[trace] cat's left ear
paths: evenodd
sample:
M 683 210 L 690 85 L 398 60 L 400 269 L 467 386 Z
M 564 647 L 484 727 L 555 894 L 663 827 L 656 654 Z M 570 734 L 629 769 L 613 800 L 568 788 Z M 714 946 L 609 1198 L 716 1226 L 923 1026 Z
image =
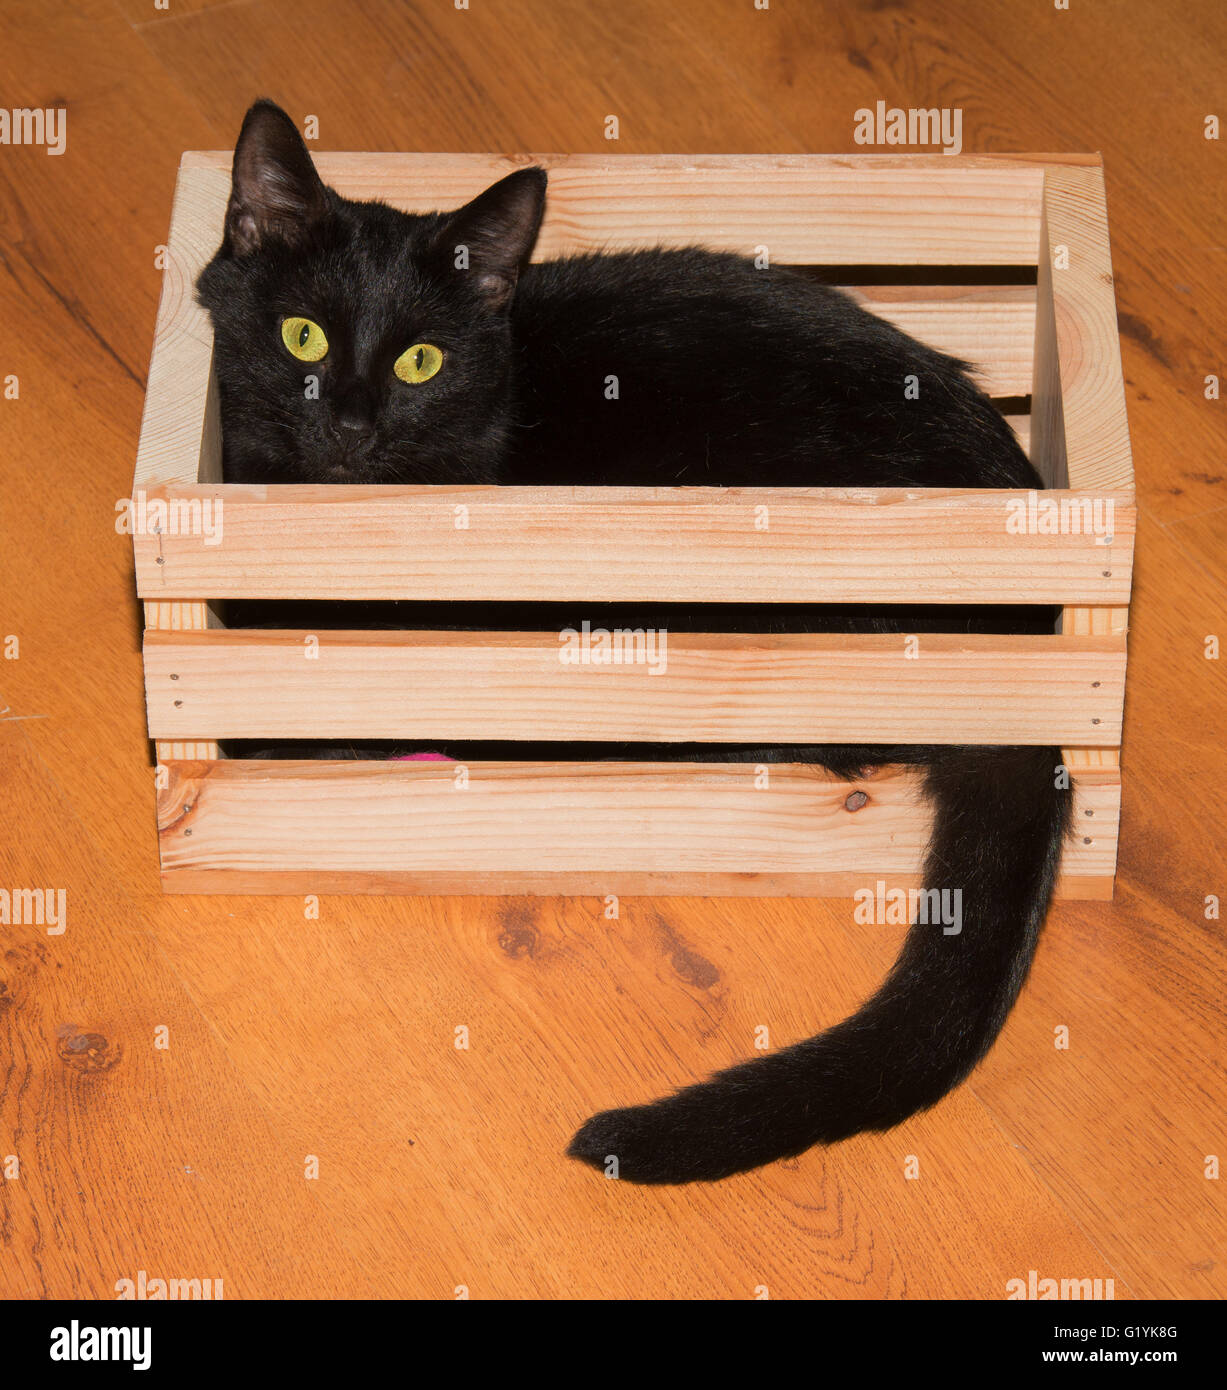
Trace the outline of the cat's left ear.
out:
M 540 166 L 518 170 L 484 191 L 477 198 L 450 216 L 432 240 L 434 253 L 441 265 L 455 273 L 471 275 L 473 287 L 492 309 L 503 310 L 509 305 L 521 272 L 528 261 L 535 243 L 544 210 L 547 174 Z
M 224 249 L 234 256 L 245 256 L 273 242 L 296 247 L 308 243 L 317 224 L 327 214 L 327 195 L 302 138 L 288 114 L 274 103 L 263 98 L 248 109 L 235 149 L 232 174 L 232 189 L 226 216 Z

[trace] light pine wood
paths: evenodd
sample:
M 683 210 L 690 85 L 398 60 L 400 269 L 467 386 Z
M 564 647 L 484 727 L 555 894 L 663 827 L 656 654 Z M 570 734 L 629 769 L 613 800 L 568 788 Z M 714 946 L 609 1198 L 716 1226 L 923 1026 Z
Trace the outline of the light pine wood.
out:
M 1031 398 L 1029 456 L 1048 489 L 1068 487 L 1065 425 L 1062 405 L 1059 348 L 1056 332 L 1056 310 L 1053 292 L 1053 272 L 1048 212 L 1045 206 L 1040 225 L 1040 253 L 1037 271 L 1037 310 L 1034 328 Z
M 651 664 L 564 664 L 560 654 L 569 647 L 553 633 L 240 631 L 145 634 L 146 691 L 151 734 L 157 739 L 258 738 L 557 739 L 707 742 L 1064 743 L 1111 747 L 1119 743 L 1125 654 L 1123 640 L 1107 637 L 774 634 L 761 636 L 670 634 Z
M 136 495 L 150 477 L 190 478 L 204 484 L 222 483 L 218 389 L 211 369 L 213 336 L 207 316 L 195 299 L 195 279 L 216 248 L 228 190 L 218 190 L 215 180 L 178 180 L 165 252 L 161 296 L 148 375 L 133 486 Z M 220 626 L 219 615 L 204 602 L 158 602 L 144 604 L 146 628 L 165 631 L 200 630 Z M 158 742 L 158 759 L 220 756 L 216 742 Z M 155 547 L 161 537 L 148 537 Z
M 169 891 L 292 892 L 506 892 L 529 893 L 847 896 L 878 884 L 916 886 L 932 820 L 911 770 L 886 766 L 853 783 L 808 766 L 736 764 L 567 763 L 205 762 L 169 764 L 167 787 L 158 797 L 164 887 Z M 1073 834 L 1063 862 L 1063 897 L 1110 896 L 1119 820 L 1120 777 L 1091 773 L 1078 783 Z
M 166 248 L 161 294 L 150 362 L 135 470 L 134 490 L 155 481 L 217 482 L 221 481 L 217 389 L 211 373 L 213 337 L 207 313 L 195 300 L 195 280 L 220 243 L 229 186 L 229 178 L 178 179 Z
M 1044 279 L 1051 284 L 1069 487 L 1132 490 L 1134 482 L 1122 373 L 1108 225 L 1102 169 L 1061 167 L 1047 170 L 1044 177 L 1044 226 L 1047 234 L 1048 272 Z
M 144 491 L 144 506 L 178 508 L 181 534 L 135 535 L 138 591 L 145 597 L 377 598 L 772 602 L 1125 602 L 1129 593 L 1134 507 L 1129 494 L 975 491 L 876 489 L 479 488 L 232 485 Z M 220 537 L 191 531 L 187 519 L 220 501 Z M 1080 529 L 1048 535 L 1039 508 L 1064 508 Z M 1114 543 L 1107 548 L 1093 528 L 1112 516 Z
M 219 613 L 211 604 L 168 601 L 156 601 L 142 604 L 146 631 L 174 632 L 215 629 L 223 626 Z M 156 755 L 159 763 L 174 759 L 215 759 L 222 756 L 218 742 L 205 740 L 192 742 L 172 741 L 155 741 Z
M 1022 415 L 1008 414 L 1004 417 L 1013 430 L 1021 448 L 1030 456 L 1031 446 L 1031 415 Z
M 921 285 L 846 287 L 846 292 L 872 312 L 930 346 L 972 364 L 975 377 L 982 390 L 992 397 L 1025 397 L 1031 395 L 1033 375 L 1033 347 L 1036 330 L 1036 286 L 1024 285 L 972 285 L 960 286 L 927 286 Z
M 937 156 L 707 155 L 525 155 L 512 158 L 480 154 L 346 153 L 320 150 L 312 156 L 323 180 L 346 197 L 379 199 L 410 213 L 459 207 L 497 179 L 527 164 L 546 167 L 550 180 L 547 210 L 533 258 L 583 251 L 700 243 L 749 255 L 764 245 L 775 262 L 822 265 L 1035 265 L 1043 164 L 1009 159 Z M 192 184 L 227 187 L 231 151 L 186 152 L 180 167 Z
M 1124 397 L 1102 168 L 1065 168 L 1046 170 L 1041 231 L 1032 411 L 1031 457 L 1049 484 L 1074 486 L 1111 485 L 1133 490 L 1134 477 Z M 1065 634 L 1125 637 L 1130 623 L 1127 603 L 1110 607 L 1064 607 L 1060 627 Z M 1120 767 L 1119 749 L 1065 750 L 1065 762 L 1072 769 Z M 1132 583 L 1132 552 L 1122 557 L 1114 544 L 1103 546 L 1104 566 L 1126 571 Z

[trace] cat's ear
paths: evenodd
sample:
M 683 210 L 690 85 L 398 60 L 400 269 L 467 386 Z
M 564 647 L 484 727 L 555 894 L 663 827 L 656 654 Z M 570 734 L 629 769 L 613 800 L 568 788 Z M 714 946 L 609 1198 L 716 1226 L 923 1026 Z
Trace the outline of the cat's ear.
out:
M 307 245 L 315 227 L 327 212 L 327 195 L 300 134 L 288 114 L 273 102 L 261 99 L 248 110 L 235 149 L 232 174 L 232 189 L 226 215 L 224 249 L 234 256 L 244 256 L 275 242 L 293 246 Z
M 509 304 L 519 277 L 531 254 L 543 215 L 547 176 L 544 168 L 532 167 L 516 171 L 484 191 L 477 198 L 451 215 L 433 238 L 433 250 L 440 264 L 451 271 L 472 276 L 472 285 L 492 309 L 505 309 Z

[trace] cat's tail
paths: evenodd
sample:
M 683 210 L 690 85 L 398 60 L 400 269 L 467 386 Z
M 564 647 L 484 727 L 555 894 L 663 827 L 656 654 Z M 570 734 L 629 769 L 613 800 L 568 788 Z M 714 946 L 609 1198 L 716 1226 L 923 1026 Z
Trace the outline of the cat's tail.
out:
M 925 867 L 926 901 L 952 910 L 917 912 L 900 956 L 880 989 L 854 1015 L 816 1037 L 725 1071 L 651 1104 L 599 1113 L 582 1125 L 567 1152 L 612 1174 L 611 1156 L 617 1156 L 617 1177 L 640 1183 L 677 1183 L 718 1179 L 868 1130 L 886 1130 L 938 1101 L 967 1076 L 995 1040 L 1026 978 L 1054 885 L 1072 802 L 1056 748 L 963 747 L 932 751 L 924 783 L 936 815 Z

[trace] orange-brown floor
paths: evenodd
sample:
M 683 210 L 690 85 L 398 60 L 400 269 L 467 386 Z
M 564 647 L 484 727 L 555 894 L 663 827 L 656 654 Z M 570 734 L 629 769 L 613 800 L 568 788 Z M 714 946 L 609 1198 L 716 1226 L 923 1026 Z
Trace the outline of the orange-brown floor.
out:
M 1227 11 L 1215 3 L 1020 5 L 1011 0 L 852 6 L 665 0 L 324 4 L 317 0 L 82 0 L 70 7 L 11 0 L 0 9 L 0 88 L 13 106 L 67 106 L 67 152 L 0 145 L 0 378 L 18 377 L 19 399 L 1 396 L 0 651 L 17 658 L 0 660 L 0 883 L 66 888 L 67 931 L 0 926 L 0 1294 L 111 1297 L 122 1277 L 223 1278 L 226 1297 L 426 1296 L 755 1297 L 1002 1297 L 1015 1276 L 1111 1277 L 1117 1296 L 1223 1296 L 1224 1183 L 1207 1176 L 1207 1157 L 1225 1152 L 1223 922 L 1206 918 L 1206 895 L 1227 895 L 1223 802 L 1227 660 L 1206 660 L 1206 637 L 1227 641 L 1227 402 L 1205 399 L 1205 377 L 1227 374 L 1222 206 L 1227 142 L 1204 139 L 1206 116 L 1227 117 Z M 964 107 L 964 150 L 1104 151 L 1140 515 L 1127 714 L 1121 867 L 1115 903 L 1056 908 L 1025 995 L 986 1065 L 951 1100 L 903 1127 L 712 1187 L 653 1191 L 605 1181 L 562 1157 L 570 1130 L 596 1107 L 646 1097 L 740 1057 L 768 1000 L 779 1033 L 797 1036 L 844 1015 L 887 968 L 899 931 L 854 925 L 843 902 L 635 900 L 610 924 L 595 900 L 331 899 L 308 921 L 300 899 L 164 898 L 159 891 L 130 541 L 114 532 L 114 506 L 129 490 L 175 169 L 181 150 L 231 145 L 245 105 L 259 93 L 321 118 L 320 148 L 602 151 L 605 115 L 619 114 L 622 151 L 852 151 L 853 111 L 869 104 Z M 455 1021 L 471 1026 L 470 1051 L 452 1048 Z

